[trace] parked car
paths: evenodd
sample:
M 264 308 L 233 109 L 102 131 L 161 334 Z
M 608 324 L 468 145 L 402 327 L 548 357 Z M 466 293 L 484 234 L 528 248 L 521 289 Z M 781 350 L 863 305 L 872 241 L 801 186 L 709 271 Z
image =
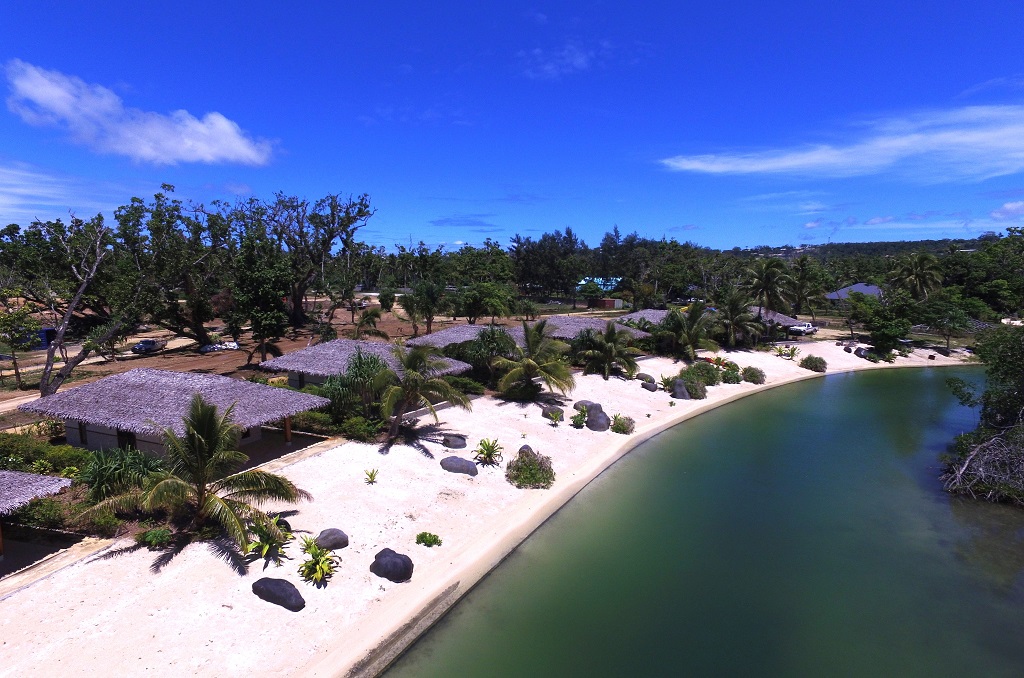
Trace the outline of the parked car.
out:
M 131 352 L 135 354 L 146 354 L 156 352 L 166 347 L 167 342 L 165 340 L 153 339 L 143 339 L 131 347 Z
M 793 334 L 802 335 L 813 334 L 817 332 L 819 329 L 808 322 L 804 322 L 788 327 L 788 333 Z

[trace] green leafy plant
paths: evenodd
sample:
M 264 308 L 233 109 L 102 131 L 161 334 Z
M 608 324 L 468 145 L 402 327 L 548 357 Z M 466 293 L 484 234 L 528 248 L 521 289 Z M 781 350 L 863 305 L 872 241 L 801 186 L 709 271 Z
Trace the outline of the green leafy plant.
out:
M 340 433 L 347 438 L 362 442 L 373 442 L 378 438 L 382 430 L 383 426 L 379 421 L 368 419 L 360 416 L 356 416 L 345 419 L 340 426 Z
M 806 356 L 800 361 L 799 366 L 802 368 L 821 373 L 826 372 L 827 366 L 826 360 L 818 356 Z
M 52 474 L 54 470 L 52 463 L 44 459 L 40 459 L 33 462 L 31 466 L 33 473 L 46 475 L 47 474 Z
M 62 469 L 59 474 L 61 477 L 73 480 L 77 480 L 80 474 L 80 470 L 76 467 L 72 466 L 67 466 Z
M 417 534 L 415 544 L 422 545 L 429 547 L 438 546 L 442 546 L 442 540 L 438 535 L 428 532 L 421 532 Z
M 260 558 L 271 560 L 278 566 L 282 565 L 283 550 L 287 543 L 293 539 L 293 534 L 290 530 L 290 525 L 278 515 L 265 520 L 259 519 L 253 521 L 249 528 L 251 539 L 247 546 L 246 551 L 254 554 Z
M 11 514 L 12 521 L 29 526 L 56 529 L 65 527 L 66 519 L 63 505 L 56 498 L 49 497 L 32 500 L 29 504 L 17 510 Z
M 765 383 L 766 376 L 763 370 L 759 368 L 751 366 L 749 366 L 742 369 L 741 374 L 744 381 L 759 385 Z
M 587 410 L 584 409 L 579 411 L 569 419 L 572 426 L 578 429 L 581 429 L 585 426 L 587 418 Z
M 448 375 L 443 378 L 456 389 L 466 394 L 475 395 L 483 395 L 485 392 L 485 386 L 479 382 L 471 378 L 467 377 L 452 375 Z
M 686 387 L 687 391 L 692 399 L 698 400 L 707 398 L 707 387 L 703 381 L 689 374 L 685 374 L 682 378 Z
M 722 382 L 725 384 L 739 384 L 742 382 L 742 378 L 738 370 L 725 370 L 722 375 Z
M 673 384 L 677 377 L 678 376 L 672 376 L 660 375 L 659 382 L 663 390 L 667 392 L 671 392 Z
M 330 550 L 319 546 L 313 537 L 305 536 L 303 540 L 302 552 L 309 557 L 300 565 L 298 572 L 303 579 L 318 586 L 324 586 L 334 573 L 337 565 L 341 559 Z
M 165 528 L 156 528 L 135 534 L 135 540 L 137 544 L 148 547 L 151 550 L 161 549 L 169 544 L 171 540 L 172 534 L 170 530 Z
M 685 380 L 696 380 L 701 382 L 707 386 L 714 386 L 720 384 L 722 372 L 714 365 L 708 362 L 700 361 L 693 364 L 680 372 L 679 377 Z
M 564 415 L 562 411 L 558 410 L 553 410 L 549 413 L 548 418 L 550 419 L 552 427 L 557 427 L 562 420 Z
M 613 432 L 626 435 L 633 433 L 635 426 L 635 421 L 630 417 L 616 413 L 612 418 L 611 426 L 610 427 Z
M 482 439 L 477 447 L 474 451 L 474 459 L 479 465 L 490 466 L 499 464 L 502 460 L 501 447 L 496 439 L 492 440 L 488 439 Z
M 336 435 L 340 432 L 340 428 L 329 413 L 316 411 L 306 411 L 293 415 L 291 424 L 293 431 L 325 436 L 331 436 Z
M 795 359 L 800 353 L 800 349 L 795 346 L 790 346 L 786 351 L 784 357 L 789 360 Z
M 163 460 L 134 449 L 114 448 L 92 452 L 79 478 L 89 487 L 89 500 L 95 502 L 105 500 L 116 495 L 141 488 L 149 475 L 163 471 L 164 465 Z
M 529 446 L 524 446 L 515 458 L 507 465 L 506 478 L 510 483 L 521 489 L 549 489 L 555 480 L 555 473 L 553 469 L 550 457 L 534 452 Z
M 378 473 L 379 473 L 378 469 L 372 469 L 368 470 L 364 470 L 365 478 L 365 483 L 369 485 L 374 485 L 377 481 Z

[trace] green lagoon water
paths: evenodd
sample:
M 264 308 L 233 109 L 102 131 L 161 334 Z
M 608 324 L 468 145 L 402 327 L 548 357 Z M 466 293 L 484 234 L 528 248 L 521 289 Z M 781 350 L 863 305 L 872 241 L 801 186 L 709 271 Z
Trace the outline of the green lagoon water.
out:
M 937 459 L 953 435 L 973 428 L 977 415 L 954 401 L 943 382 L 956 375 L 981 383 L 983 372 L 968 368 L 882 371 L 834 376 L 775 389 L 695 418 L 649 441 L 607 471 L 530 538 L 462 600 L 389 671 L 387 676 L 664 676 L 673 675 L 880 676 L 1024 676 L 1024 511 L 953 499 L 940 490 Z

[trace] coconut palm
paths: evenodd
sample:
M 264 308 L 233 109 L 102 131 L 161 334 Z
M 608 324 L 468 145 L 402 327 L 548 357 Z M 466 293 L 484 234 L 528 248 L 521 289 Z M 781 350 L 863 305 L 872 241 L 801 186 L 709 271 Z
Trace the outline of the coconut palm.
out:
M 268 500 L 294 502 L 312 497 L 284 477 L 255 469 L 234 473 L 248 461 L 248 456 L 236 449 L 239 436 L 239 427 L 230 421 L 233 407 L 220 414 L 216 406 L 206 402 L 198 393 L 191 401 L 189 412 L 184 421 L 184 435 L 180 436 L 171 429 L 165 430 L 166 470 L 149 474 L 142 488 L 101 502 L 86 513 L 110 509 L 117 511 L 132 510 L 151 512 L 161 509 L 189 519 L 191 530 L 213 525 L 220 527 L 244 552 L 248 550 L 247 522 L 269 523 L 266 514 L 257 507 Z
M 628 374 L 637 371 L 637 362 L 635 356 L 641 354 L 640 350 L 628 345 L 632 338 L 628 332 L 619 328 L 615 322 L 609 321 L 604 332 L 592 332 L 588 338 L 589 347 L 578 353 L 585 362 L 584 373 L 601 373 L 604 379 L 608 380 L 613 369 L 619 369 Z
M 763 309 L 782 311 L 788 301 L 788 288 L 791 280 L 785 264 L 781 259 L 773 258 L 763 258 L 755 261 L 746 271 L 747 278 L 745 289 L 754 299 L 758 306 L 758 320 L 762 317 Z
M 691 304 L 685 312 L 677 309 L 670 311 L 661 324 L 660 337 L 669 339 L 674 353 L 681 353 L 689 360 L 695 360 L 697 350 L 717 350 L 718 344 L 709 338 L 715 327 L 716 321 L 704 302 L 697 301 Z
M 548 333 L 546 320 L 541 320 L 530 326 L 524 320 L 523 325 L 524 342 L 522 346 L 516 346 L 512 358 L 498 357 L 494 359 L 493 364 L 498 370 L 507 370 L 506 374 L 499 380 L 498 389 L 506 392 L 516 384 L 530 388 L 537 377 L 553 392 L 556 388 L 564 394 L 575 388 L 575 381 L 563 356 L 568 350 L 568 345 L 551 337 Z
M 732 287 L 718 299 L 716 307 L 718 324 L 725 331 L 727 344 L 730 348 L 736 346 L 738 336 L 742 336 L 746 339 L 759 336 L 764 330 L 764 326 L 757 322 L 754 314 L 750 312 L 751 300 L 742 290 Z
M 399 364 L 399 370 L 389 370 L 384 373 L 389 385 L 384 389 L 381 402 L 381 411 L 383 418 L 393 417 L 389 433 L 390 441 L 397 437 L 404 414 L 421 407 L 426 408 L 437 422 L 438 417 L 433 404 L 443 400 L 468 411 L 472 407 L 466 395 L 439 376 L 446 364 L 435 347 L 427 346 L 416 346 L 406 350 L 395 346 L 394 354 Z
M 806 305 L 814 321 L 815 318 L 814 305 L 818 303 L 824 303 L 826 291 L 822 282 L 820 267 L 807 255 L 801 255 L 793 263 L 790 273 L 790 282 L 788 286 L 788 296 L 795 306 L 795 311 L 798 315 Z
M 387 339 L 388 337 L 387 333 L 377 328 L 377 322 L 381 320 L 382 316 L 382 310 L 378 307 L 373 307 L 362 311 L 352 331 L 353 339 L 360 339 L 364 336 L 372 336 Z
M 926 300 L 929 293 L 939 287 L 943 279 L 940 263 L 934 255 L 927 253 L 915 253 L 906 258 L 892 273 L 890 279 L 892 283 L 907 290 L 917 300 Z

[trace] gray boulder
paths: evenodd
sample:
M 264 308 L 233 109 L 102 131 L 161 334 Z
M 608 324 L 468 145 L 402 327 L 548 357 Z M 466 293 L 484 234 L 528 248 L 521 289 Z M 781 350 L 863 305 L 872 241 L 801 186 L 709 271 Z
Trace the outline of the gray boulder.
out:
M 475 477 L 478 473 L 477 465 L 473 461 L 455 456 L 449 456 L 441 460 L 440 464 L 443 469 L 451 473 L 460 473 Z
M 593 431 L 606 431 L 610 428 L 611 420 L 606 413 L 599 409 L 594 410 L 589 410 L 586 423 L 586 427 Z
M 678 399 L 690 399 L 691 397 L 686 387 L 685 382 L 681 379 L 677 379 L 673 381 L 671 391 L 671 397 Z
M 333 550 L 344 548 L 349 545 L 349 538 L 347 534 L 341 530 L 336 528 L 330 528 L 322 531 L 315 540 L 315 543 L 322 548 Z
M 866 359 L 869 352 L 867 348 L 863 347 L 859 347 L 855 349 L 854 354 L 858 357 Z
M 646 383 L 655 383 L 654 377 L 648 374 L 644 373 L 640 373 L 636 375 L 636 379 Z
M 599 413 L 603 413 L 603 407 L 598 403 L 594 403 L 592 402 L 588 404 L 587 409 L 588 417 L 594 414 Z
M 291 611 L 296 612 L 304 608 L 305 602 L 298 590 L 291 582 L 281 579 L 264 577 L 252 583 L 252 592 L 263 600 L 283 607 Z
M 519 450 L 519 454 L 521 454 L 525 451 L 531 454 L 535 453 L 534 452 L 531 446 L 527 445 L 523 445 Z
M 467 447 L 467 441 L 465 436 L 457 434 L 444 434 L 442 442 L 443 446 L 450 449 L 463 449 Z
M 557 412 L 558 421 L 564 421 L 564 412 L 563 408 L 555 406 L 544 406 L 542 409 L 542 417 L 555 421 L 556 417 L 555 412 Z
M 588 410 L 590 406 L 594 405 L 594 403 L 588 400 L 579 400 L 573 404 L 573 408 L 578 411 Z
M 645 381 L 641 383 L 641 387 L 646 390 L 653 392 L 657 391 L 658 387 L 656 383 Z
M 414 566 L 410 557 L 404 554 L 400 554 L 387 547 L 376 554 L 374 561 L 370 567 L 371 573 L 397 583 L 409 581 L 412 575 Z
M 853 349 L 849 346 L 845 346 L 843 350 L 848 353 L 852 353 Z

